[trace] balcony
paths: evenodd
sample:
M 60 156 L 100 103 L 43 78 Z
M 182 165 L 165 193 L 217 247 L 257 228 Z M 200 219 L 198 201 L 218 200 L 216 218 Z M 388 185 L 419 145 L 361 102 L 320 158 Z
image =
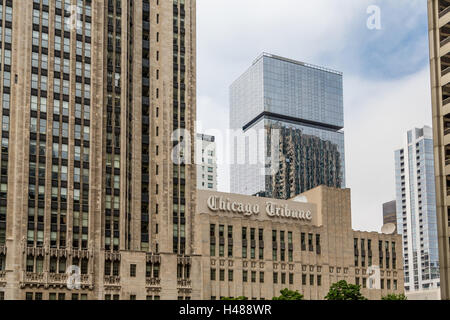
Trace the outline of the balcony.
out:
M 121 287 L 120 286 L 120 276 L 104 276 L 104 282 L 105 286 Z
M 41 287 L 39 286 L 58 288 L 56 287 L 63 288 L 67 287 L 67 283 L 69 275 L 66 273 L 55 273 L 43 272 L 41 273 L 25 272 L 22 279 L 20 286 L 22 288 L 29 286 L 34 287 L 32 286 Z M 93 289 L 93 280 L 91 276 L 87 275 L 80 275 L 80 284 L 81 288 L 86 288 Z
M 23 277 L 21 285 L 22 288 L 26 286 L 27 285 L 40 287 L 38 286 L 44 286 L 46 282 L 46 276 L 44 273 L 24 272 Z
M 61 288 L 67 286 L 68 274 L 62 273 L 61 274 L 57 273 L 49 273 L 48 275 L 48 279 L 47 283 L 52 286 L 55 287 L 59 286 Z
M 146 280 L 146 286 L 147 290 L 158 289 L 162 288 L 161 287 L 161 282 L 160 278 L 151 278 L 147 277 Z
M 192 287 L 192 281 L 188 279 L 178 279 L 177 282 L 177 287 L 180 289 L 191 289 Z
M 439 4 L 439 26 L 440 28 L 450 22 L 450 2 L 446 0 L 441 0 Z

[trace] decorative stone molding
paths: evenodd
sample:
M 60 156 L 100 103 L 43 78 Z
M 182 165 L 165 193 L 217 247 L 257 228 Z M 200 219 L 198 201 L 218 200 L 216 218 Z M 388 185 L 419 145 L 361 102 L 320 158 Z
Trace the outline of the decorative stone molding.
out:
M 120 261 L 121 259 L 121 254 L 119 252 L 115 252 L 107 251 L 105 253 L 105 260 L 116 261 Z
M 161 291 L 161 279 L 159 278 L 153 278 L 147 277 L 146 280 L 146 288 L 148 293 L 153 292 L 157 292 Z
M 177 281 L 177 285 L 179 289 L 192 289 L 192 281 L 188 279 L 178 279 Z
M 155 264 L 161 263 L 161 256 L 159 255 L 151 254 L 147 254 L 146 257 L 146 262 L 150 263 Z
M 111 286 L 120 286 L 120 276 L 110 276 L 106 275 L 105 277 L 104 275 L 104 281 L 106 287 L 106 285 Z
M 0 254 L 6 255 L 7 250 L 6 246 L 2 245 L 4 246 L 0 246 Z
M 85 259 L 89 259 L 91 255 L 90 251 L 89 250 L 81 249 L 72 249 L 71 252 L 72 257 L 74 258 Z
M 192 293 L 192 281 L 188 279 L 178 279 L 177 283 L 178 293 L 179 295 L 190 294 Z
M 46 251 L 44 247 L 26 247 L 25 252 L 27 256 L 42 256 L 44 257 L 46 253 Z
M 177 263 L 179 264 L 186 265 L 190 265 L 192 264 L 192 260 L 191 257 L 183 256 L 182 257 L 178 257 L 177 259 Z
M 104 289 L 107 291 L 116 291 L 116 292 L 120 291 L 121 287 L 120 280 L 120 276 L 104 276 Z
M 24 272 L 22 280 L 20 284 L 20 288 L 31 287 L 42 287 L 49 288 L 47 287 L 58 288 L 63 288 L 67 286 L 67 282 L 69 275 L 65 273 L 54 273 L 46 272 L 38 273 L 28 272 Z M 93 290 L 93 280 L 92 276 L 88 275 L 80 275 L 81 288 L 86 289 Z
M 5 287 L 6 285 L 6 271 L 0 271 L 0 287 Z
M 45 286 L 47 282 L 47 278 L 45 273 L 24 272 L 22 277 L 22 281 L 20 285 L 21 289 L 27 286 L 34 287 L 34 286 L 38 287 Z
M 49 250 L 49 254 L 51 257 L 55 257 L 59 258 L 63 257 L 67 258 L 68 254 L 68 250 L 66 249 L 50 248 Z

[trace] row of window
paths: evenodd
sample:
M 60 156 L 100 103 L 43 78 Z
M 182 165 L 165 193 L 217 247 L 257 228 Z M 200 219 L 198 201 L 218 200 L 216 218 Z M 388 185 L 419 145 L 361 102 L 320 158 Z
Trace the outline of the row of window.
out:
M 210 268 L 210 281 L 222 281 L 234 282 L 234 271 L 232 270 L 219 269 L 218 276 L 216 268 Z M 260 272 L 243 270 L 242 275 L 242 282 L 261 283 L 265 283 L 265 272 L 261 271 Z M 287 280 L 291 286 L 295 283 L 295 277 L 294 273 L 274 272 L 272 280 L 274 284 L 286 284 Z M 322 276 L 318 275 L 310 274 L 308 283 L 308 274 L 301 274 L 301 285 L 312 285 L 322 286 Z M 227 278 L 225 277 L 227 273 Z
M 251 259 L 256 259 L 256 252 L 258 252 L 258 260 L 264 260 L 264 229 L 249 228 L 250 234 L 248 238 L 248 227 L 242 227 L 242 258 L 247 259 L 249 255 Z M 294 245 L 293 242 L 293 233 L 291 232 L 272 230 L 272 257 L 273 261 L 286 261 L 293 262 Z M 301 251 L 307 251 L 306 241 L 306 237 L 308 237 L 308 251 L 314 251 L 314 235 L 315 237 L 315 242 L 316 254 L 321 254 L 320 234 L 305 233 L 301 232 Z M 219 245 L 218 246 L 219 250 L 218 254 L 220 258 L 225 256 L 225 226 L 220 224 L 218 228 Z M 216 224 L 210 224 L 210 256 L 216 256 Z M 233 257 L 233 226 L 227 226 L 227 257 Z M 258 236 L 258 247 L 257 245 L 256 236 Z

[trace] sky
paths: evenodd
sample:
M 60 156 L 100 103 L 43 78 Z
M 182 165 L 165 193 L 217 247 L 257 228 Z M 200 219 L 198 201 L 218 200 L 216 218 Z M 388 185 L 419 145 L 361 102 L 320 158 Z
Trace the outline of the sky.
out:
M 225 132 L 229 124 L 229 85 L 243 73 L 262 52 L 266 52 L 309 63 L 326 67 L 343 72 L 344 92 L 346 176 L 346 186 L 352 190 L 352 220 L 354 229 L 366 231 L 380 231 L 382 224 L 382 204 L 395 198 L 394 151 L 402 146 L 407 130 L 431 124 L 431 104 L 426 0 L 201 0 L 197 0 L 197 129 L 203 133 L 216 134 L 218 130 Z M 229 192 L 229 166 L 219 162 L 218 175 L 219 191 Z M 373 23 L 374 11 L 368 11 L 374 6 L 379 9 L 379 28 L 368 28 L 368 19 Z M 219 137 L 217 141 L 218 157 L 223 158 L 226 152 L 224 140 Z

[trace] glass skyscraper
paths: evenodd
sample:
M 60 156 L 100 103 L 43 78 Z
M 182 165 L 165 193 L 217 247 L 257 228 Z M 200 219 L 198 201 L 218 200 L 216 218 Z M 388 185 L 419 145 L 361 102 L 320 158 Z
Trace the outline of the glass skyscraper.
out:
M 437 234 L 435 180 L 432 131 L 431 127 L 426 126 L 408 131 L 404 147 L 395 151 L 396 196 L 397 202 L 397 220 L 398 232 L 403 238 L 403 248 L 405 280 L 405 291 L 411 291 L 438 288 L 440 276 L 439 271 L 438 241 Z
M 230 126 L 233 131 L 233 140 L 231 146 L 231 193 L 258 195 L 284 199 L 289 198 L 320 185 L 339 187 L 345 187 L 345 164 L 344 145 L 343 86 L 342 73 L 324 68 L 264 53 L 254 62 L 252 66 L 230 86 L 230 105 L 231 111 Z

